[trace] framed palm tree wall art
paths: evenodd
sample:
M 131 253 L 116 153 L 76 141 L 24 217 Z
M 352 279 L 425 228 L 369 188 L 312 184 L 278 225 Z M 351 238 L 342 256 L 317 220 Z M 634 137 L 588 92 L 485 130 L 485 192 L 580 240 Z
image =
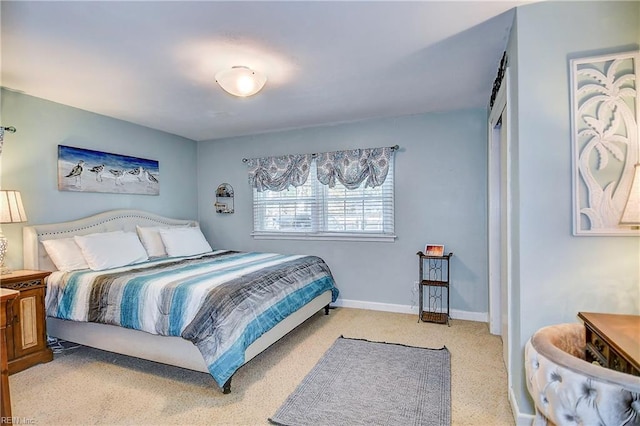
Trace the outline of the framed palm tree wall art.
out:
M 640 51 L 622 53 L 570 60 L 573 166 L 573 234 L 577 236 L 593 236 L 640 235 L 640 230 L 619 223 L 630 195 L 636 165 L 640 162 L 638 79 L 640 60 Z

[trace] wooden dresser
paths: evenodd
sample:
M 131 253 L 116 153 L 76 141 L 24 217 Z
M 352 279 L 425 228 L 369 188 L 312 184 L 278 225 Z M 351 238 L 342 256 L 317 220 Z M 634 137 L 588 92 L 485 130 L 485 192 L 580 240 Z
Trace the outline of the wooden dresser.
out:
M 19 295 L 8 309 L 9 318 L 6 330 L 8 367 L 9 375 L 23 370 L 38 363 L 47 362 L 53 360 L 53 353 L 47 345 L 46 335 L 45 308 L 45 292 L 46 286 L 45 279 L 51 272 L 30 270 L 18 270 L 11 273 L 0 275 L 0 287 L 19 291 Z
M 586 332 L 586 361 L 595 362 L 602 366 L 625 373 L 640 376 L 640 316 L 634 315 L 625 315 L 581 312 L 577 315 L 584 321 Z

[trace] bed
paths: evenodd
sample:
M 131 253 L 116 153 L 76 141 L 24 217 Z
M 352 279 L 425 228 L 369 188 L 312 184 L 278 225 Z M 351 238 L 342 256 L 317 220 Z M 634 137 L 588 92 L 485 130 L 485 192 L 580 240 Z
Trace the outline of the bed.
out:
M 211 374 L 224 393 L 230 393 L 232 375 L 239 368 L 317 312 L 323 309 L 328 315 L 330 303 L 339 295 L 329 269 L 322 259 L 312 256 L 298 256 L 269 253 L 246 253 L 227 250 L 213 250 L 202 253 L 179 256 L 180 250 L 171 253 L 168 238 L 181 232 L 199 231 L 197 221 L 173 219 L 138 210 L 113 210 L 73 221 L 24 227 L 24 268 L 53 271 L 47 280 L 47 332 L 49 336 L 104 350 Z M 57 244 L 70 241 L 85 242 L 96 236 L 113 236 L 121 231 L 130 238 L 134 232 L 142 238 L 141 229 L 150 230 L 160 229 L 169 256 L 153 257 L 133 265 L 96 269 L 84 252 L 91 268 L 63 267 L 64 271 L 56 269 L 61 262 L 50 249 L 53 239 Z M 148 299 L 156 308 L 137 307 L 133 300 Z M 122 250 L 111 250 L 115 257 Z M 183 240 L 177 239 L 178 249 Z

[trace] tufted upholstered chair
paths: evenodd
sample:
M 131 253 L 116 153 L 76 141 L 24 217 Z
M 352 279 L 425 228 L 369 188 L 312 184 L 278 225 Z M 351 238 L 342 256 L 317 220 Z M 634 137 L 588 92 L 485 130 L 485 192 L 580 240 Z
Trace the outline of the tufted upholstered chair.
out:
M 572 323 L 543 327 L 530 338 L 525 347 L 525 364 L 527 388 L 535 403 L 536 416 L 533 422 L 535 426 L 549 425 L 620 426 L 640 426 L 640 377 L 622 373 L 596 365 L 585 361 L 585 329 L 582 323 Z

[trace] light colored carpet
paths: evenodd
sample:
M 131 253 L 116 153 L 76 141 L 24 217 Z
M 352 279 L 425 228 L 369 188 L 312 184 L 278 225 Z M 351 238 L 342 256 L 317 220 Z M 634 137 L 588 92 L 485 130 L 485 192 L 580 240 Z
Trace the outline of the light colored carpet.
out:
M 450 392 L 450 352 L 445 348 L 433 349 L 347 338 L 338 338 L 296 389 L 270 419 L 274 424 L 282 426 L 315 426 L 320 424 L 360 426 L 378 425 L 435 426 L 447 426 L 451 425 Z
M 13 415 L 38 425 L 132 424 L 140 425 L 190 424 L 211 425 L 268 425 L 268 419 L 294 390 L 327 350 L 340 335 L 377 341 L 393 342 L 414 346 L 437 348 L 445 346 L 451 351 L 452 425 L 513 425 L 514 421 L 507 398 L 507 383 L 500 338 L 489 334 L 487 324 L 453 319 L 451 326 L 417 322 L 417 316 L 355 309 L 337 308 L 328 316 L 318 313 L 238 371 L 232 381 L 232 394 L 223 395 L 209 375 L 83 347 L 55 357 L 54 361 L 39 365 L 10 376 Z

